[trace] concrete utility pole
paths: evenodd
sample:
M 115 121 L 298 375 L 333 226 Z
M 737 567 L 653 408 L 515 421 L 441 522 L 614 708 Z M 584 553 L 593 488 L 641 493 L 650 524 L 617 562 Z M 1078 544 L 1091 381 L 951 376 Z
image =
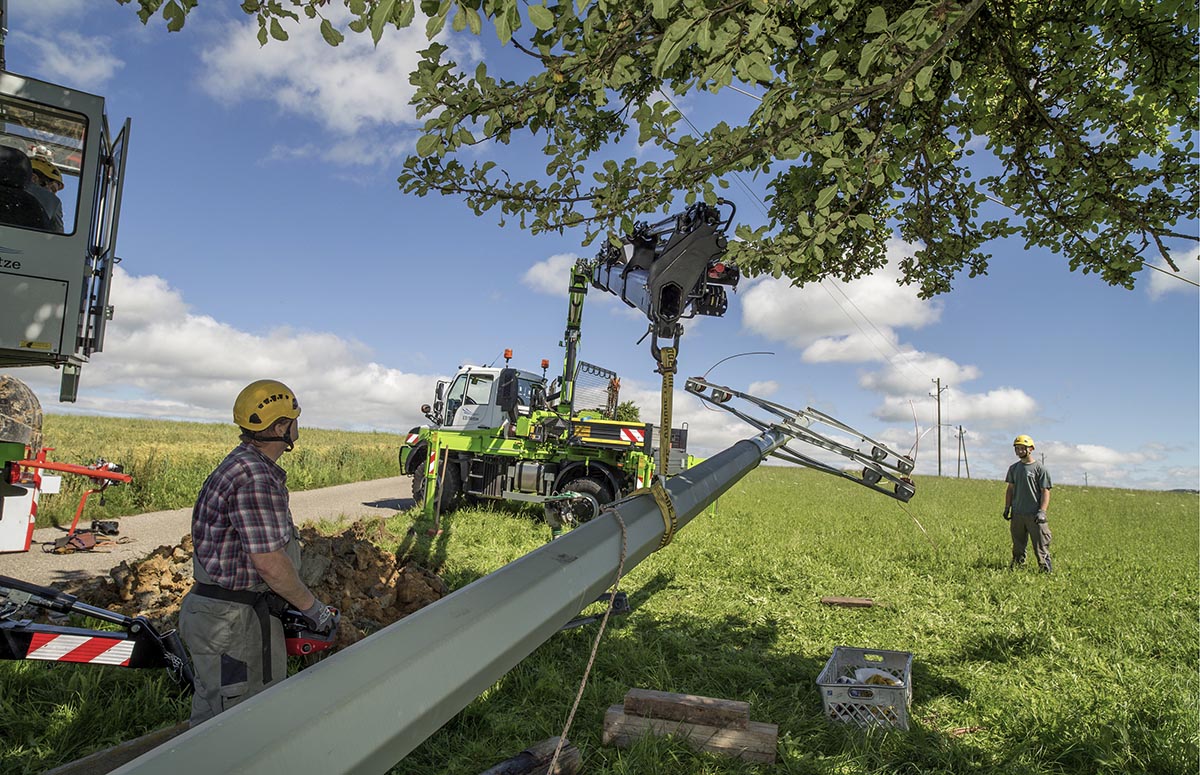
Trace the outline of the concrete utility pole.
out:
M 936 399 L 937 405 L 937 441 L 938 477 L 942 476 L 942 465 L 941 418 L 941 393 L 949 386 L 943 387 L 940 383 L 940 377 L 932 380 L 935 384 L 937 392 L 929 394 Z
M 959 475 L 961 478 L 961 467 L 965 463 L 967 478 L 970 479 L 969 464 L 965 442 L 965 431 L 960 424 L 958 427 L 959 451 L 959 458 L 960 470 Z
M 199 725 L 117 769 L 113 775 L 179 775 L 313 773 L 325 775 L 385 773 L 593 601 L 614 583 L 619 564 L 626 574 L 663 545 L 664 537 L 683 527 L 790 438 L 786 432 L 774 429 L 738 443 L 665 482 L 666 509 L 650 494 L 636 494 L 613 505 L 591 521 Z

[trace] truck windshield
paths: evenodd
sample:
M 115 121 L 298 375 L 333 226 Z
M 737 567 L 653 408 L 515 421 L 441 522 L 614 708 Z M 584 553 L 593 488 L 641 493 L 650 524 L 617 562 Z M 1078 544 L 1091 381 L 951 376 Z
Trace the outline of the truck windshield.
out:
M 88 124 L 86 116 L 4 94 L 0 99 L 0 145 L 12 149 L 0 155 L 0 222 L 9 225 L 69 234 L 75 231 L 79 186 Z M 35 212 L 29 205 L 35 198 L 42 209 Z
M 457 375 L 447 391 L 446 408 L 447 425 L 453 425 L 458 409 L 463 406 L 480 405 L 487 405 L 491 400 L 491 394 L 493 375 L 469 373 Z

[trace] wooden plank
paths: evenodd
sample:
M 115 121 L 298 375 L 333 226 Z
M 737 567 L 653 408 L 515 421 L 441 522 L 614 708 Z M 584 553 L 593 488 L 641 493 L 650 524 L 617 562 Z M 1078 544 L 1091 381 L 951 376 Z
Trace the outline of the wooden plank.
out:
M 734 729 L 628 715 L 624 713 L 622 705 L 613 705 L 606 711 L 602 736 L 602 744 L 628 748 L 638 739 L 647 734 L 659 736 L 673 735 L 700 750 L 729 756 L 752 762 L 775 763 L 778 729 L 777 725 L 750 721 L 745 729 Z
M 821 597 L 820 603 L 828 605 L 834 605 L 844 607 L 873 607 L 875 603 L 872 598 L 843 597 L 837 596 Z
M 485 771 L 480 775 L 577 775 L 581 766 L 581 755 L 578 749 L 568 741 L 564 744 L 553 773 L 548 771 L 560 738 L 556 736 L 545 740 L 532 746 L 516 756 L 504 761 Z
M 673 693 L 637 688 L 631 688 L 624 697 L 624 712 L 629 715 L 740 729 L 745 729 L 749 721 L 749 704 L 745 702 L 686 694 Z

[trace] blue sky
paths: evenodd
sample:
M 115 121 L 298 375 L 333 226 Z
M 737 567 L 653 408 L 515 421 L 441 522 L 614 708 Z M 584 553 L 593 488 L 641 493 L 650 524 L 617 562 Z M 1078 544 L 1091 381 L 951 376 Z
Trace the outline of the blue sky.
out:
M 559 365 L 568 265 L 596 253 L 577 233 L 535 236 L 471 213 L 455 199 L 402 196 L 394 179 L 418 135 L 407 77 L 425 43 L 422 30 L 388 31 L 378 49 L 354 33 L 337 50 L 325 46 L 313 24 L 289 27 L 292 40 L 259 48 L 254 23 L 232 4 L 203 3 L 180 33 L 168 34 L 160 19 L 143 28 L 131 7 L 92 0 L 10 0 L 8 69 L 106 96 L 111 123 L 133 117 L 118 253 L 123 259 L 112 294 L 116 310 L 104 351 L 85 367 L 77 405 L 57 404 L 57 372 L 24 368 L 14 373 L 37 389 L 46 410 L 223 421 L 240 386 L 264 376 L 284 379 L 300 394 L 306 423 L 318 427 L 402 431 L 423 421 L 417 407 L 431 399 L 433 383 L 463 363 L 492 363 L 510 346 L 517 366 L 534 369 L 543 357 Z M 1057 483 L 1157 489 L 1200 487 L 1200 316 L 1196 286 L 1146 270 L 1132 292 L 1068 270 L 1065 259 L 1011 242 L 994 244 L 989 276 L 956 281 L 953 293 L 921 302 L 888 271 L 854 283 L 829 281 L 799 289 L 771 279 L 744 280 L 724 319 L 700 319 L 681 340 L 679 381 L 739 352 L 772 352 L 726 360 L 708 378 L 798 408 L 813 406 L 906 452 L 920 435 L 917 474 L 937 473 L 934 378 L 942 382 L 942 471 L 961 476 L 957 430 L 962 425 L 971 477 L 1002 479 L 1016 433 L 1031 434 Z M 658 378 L 642 336 L 646 323 L 614 299 L 593 290 L 585 307 L 582 358 L 620 372 L 624 397 L 641 405 L 644 419 L 657 420 Z M 676 421 L 689 423 L 692 451 L 708 455 L 752 434 L 752 429 L 680 392 L 675 403 Z M 740 224 L 761 225 L 765 181 L 747 180 L 731 189 Z M 678 105 L 700 126 L 722 113 L 753 110 L 751 98 L 731 94 L 716 105 L 685 99 Z M 446 37 L 465 62 L 505 57 L 492 38 Z M 1200 264 L 1194 242 L 1172 245 L 1185 276 L 1196 282 Z M 538 163 L 527 146 L 482 149 L 507 163 Z M 913 249 L 895 241 L 893 255 Z M 638 150 L 630 139 L 619 157 Z

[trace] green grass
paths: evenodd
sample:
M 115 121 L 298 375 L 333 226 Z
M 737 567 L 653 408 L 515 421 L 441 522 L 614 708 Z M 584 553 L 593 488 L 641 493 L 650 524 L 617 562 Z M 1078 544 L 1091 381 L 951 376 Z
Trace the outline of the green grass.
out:
M 238 441 L 236 428 L 231 424 L 213 424 L 65 415 L 46 415 L 43 428 L 46 444 L 54 448 L 47 459 L 60 462 L 89 465 L 99 458 L 122 464 L 133 481 L 106 489 L 103 505 L 96 494 L 90 496 L 80 523 L 86 526 L 93 519 L 110 518 L 191 506 L 205 478 Z M 303 428 L 295 450 L 284 455 L 279 464 L 287 470 L 289 489 L 296 491 L 398 475 L 397 452 L 402 438 L 390 433 L 362 433 Z M 38 527 L 71 524 L 82 493 L 93 484 L 86 477 L 64 473 L 61 494 L 44 496 L 39 500 Z
M 1010 573 L 1007 524 L 1001 518 L 1003 483 L 923 478 L 909 510 L 864 489 L 807 471 L 762 467 L 722 498 L 715 516 L 701 516 L 621 582 L 635 611 L 610 621 L 569 738 L 583 751 L 585 772 L 642 775 L 646 773 L 844 775 L 887 773 L 985 773 L 991 775 L 1196 772 L 1200 768 L 1197 657 L 1200 646 L 1199 500 L 1189 494 L 1056 487 L 1050 508 L 1056 573 L 1046 577 L 1030 567 Z M 182 720 L 188 711 L 155 673 L 0 662 L 0 759 L 15 772 L 36 772 L 110 743 Z M 394 773 L 473 775 L 536 742 L 560 732 L 578 688 L 596 629 L 592 626 L 557 634 L 396 766 Z M 675 740 L 646 738 L 630 750 L 604 748 L 600 740 L 602 713 L 632 686 L 749 701 L 753 720 L 779 724 L 778 762 L 757 766 L 694 752 Z M 814 680 L 837 645 L 910 651 L 914 654 L 912 730 L 882 733 L 826 722 Z M 542 544 L 548 532 L 530 512 L 467 510 L 448 516 L 441 538 L 406 538 L 390 547 L 439 570 L 457 588 Z M 865 610 L 820 605 L 826 595 L 871 597 L 881 604 Z M 388 521 L 392 533 L 402 536 L 415 515 L 406 513 Z

